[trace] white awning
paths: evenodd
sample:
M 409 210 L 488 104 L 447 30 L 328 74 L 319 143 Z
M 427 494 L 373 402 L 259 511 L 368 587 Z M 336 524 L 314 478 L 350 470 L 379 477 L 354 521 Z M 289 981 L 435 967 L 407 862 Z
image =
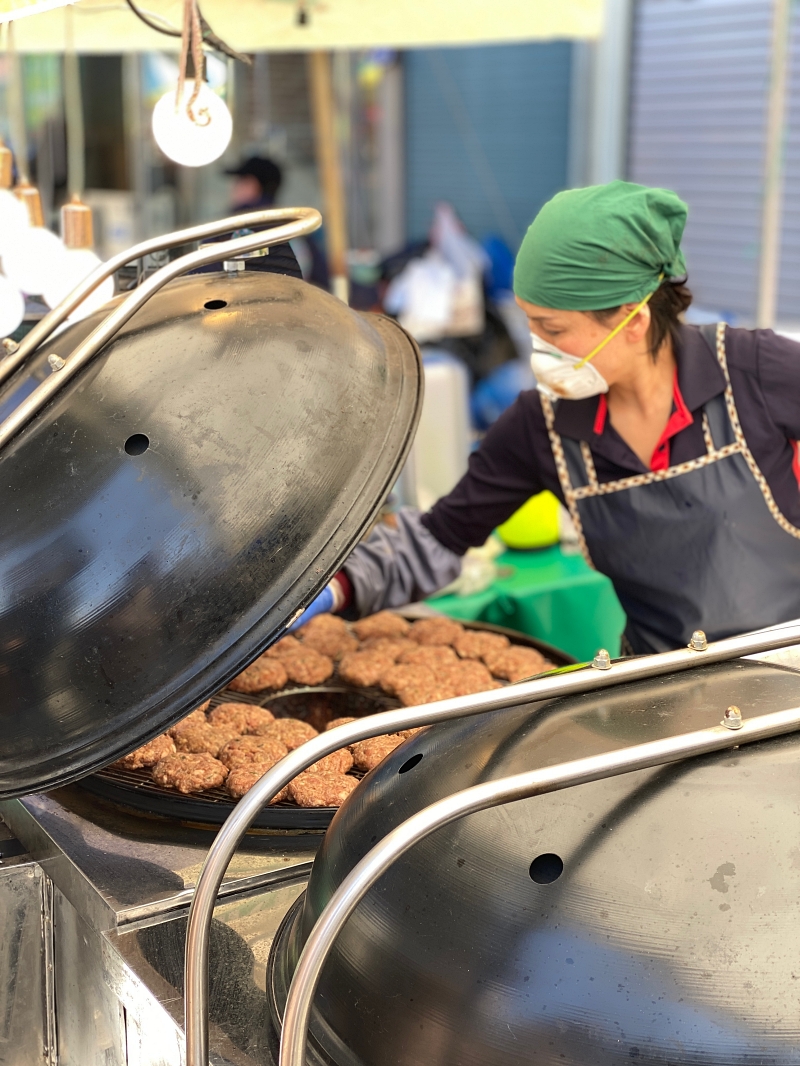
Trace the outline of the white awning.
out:
M 299 20 L 300 0 L 201 0 L 201 11 L 215 32 L 235 49 L 244 52 L 418 47 L 597 37 L 602 31 L 604 0 L 305 0 L 306 22 Z M 179 41 L 151 30 L 134 16 L 123 0 L 78 0 L 72 6 L 75 48 L 82 53 L 115 53 L 178 49 Z M 0 0 L 0 22 L 14 18 L 16 47 L 23 52 L 63 52 L 66 17 L 62 9 L 70 0 Z M 179 28 L 183 5 L 175 0 L 139 0 L 148 16 L 157 15 Z

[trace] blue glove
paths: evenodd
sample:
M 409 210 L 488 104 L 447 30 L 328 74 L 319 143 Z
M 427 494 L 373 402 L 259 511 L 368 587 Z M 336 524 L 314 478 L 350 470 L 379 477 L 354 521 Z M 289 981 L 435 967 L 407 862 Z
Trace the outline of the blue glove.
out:
M 293 632 L 306 624 L 314 617 L 323 613 L 329 613 L 334 609 L 335 603 L 335 598 L 333 590 L 329 584 L 323 590 L 311 603 L 294 623 L 289 628 L 289 632 Z

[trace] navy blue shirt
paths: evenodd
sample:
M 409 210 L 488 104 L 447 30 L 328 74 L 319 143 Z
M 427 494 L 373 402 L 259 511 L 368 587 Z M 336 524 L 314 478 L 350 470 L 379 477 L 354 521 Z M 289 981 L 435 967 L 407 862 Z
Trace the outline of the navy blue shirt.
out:
M 492 531 L 535 494 L 548 489 L 564 502 L 538 393 L 534 390 L 521 393 L 517 401 L 498 419 L 470 459 L 468 472 L 448 495 L 439 500 L 421 521 L 442 544 L 461 555 L 470 547 L 483 544 Z M 800 527 L 800 501 L 795 444 L 800 438 L 800 345 L 769 330 L 726 329 L 726 354 L 735 402 L 745 438 L 782 514 L 793 524 Z M 696 326 L 683 325 L 675 352 L 680 393 L 694 420 L 670 439 L 670 466 L 704 456 L 706 452 L 700 412 L 705 403 L 725 390 L 725 380 L 720 364 Z M 647 472 L 647 468 L 616 431 L 608 418 L 598 420 L 603 432 L 595 433 L 599 397 L 558 403 L 554 427 L 561 436 L 588 443 L 600 483 Z

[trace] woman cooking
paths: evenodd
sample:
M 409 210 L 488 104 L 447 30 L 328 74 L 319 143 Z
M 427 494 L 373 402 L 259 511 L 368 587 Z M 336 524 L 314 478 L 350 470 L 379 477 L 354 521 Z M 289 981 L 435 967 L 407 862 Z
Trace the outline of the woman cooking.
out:
M 533 495 L 549 488 L 569 509 L 588 562 L 611 579 L 627 617 L 625 640 L 634 653 L 657 652 L 685 645 L 697 628 L 713 640 L 800 617 L 800 470 L 794 446 L 800 435 L 800 346 L 769 331 L 685 325 L 680 318 L 691 302 L 680 244 L 688 207 L 673 192 L 617 181 L 608 184 L 560 193 L 542 208 L 527 232 L 517 257 L 514 279 L 516 299 L 530 321 L 537 391 L 523 392 L 487 434 L 460 483 L 426 514 L 404 508 L 395 529 L 380 526 L 355 549 L 342 570 L 305 614 L 349 608 L 360 616 L 427 596 L 457 577 L 464 551 L 477 545 Z

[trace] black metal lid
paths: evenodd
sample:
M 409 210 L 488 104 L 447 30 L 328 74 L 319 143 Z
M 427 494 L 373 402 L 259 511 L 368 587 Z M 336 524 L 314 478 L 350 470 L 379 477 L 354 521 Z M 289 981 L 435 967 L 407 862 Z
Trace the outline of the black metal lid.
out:
M 82 776 L 157 734 L 229 680 L 271 642 L 335 572 L 371 521 L 398 474 L 412 439 L 422 397 L 422 367 L 416 345 L 393 321 L 376 315 L 359 315 L 328 294 L 295 279 L 260 272 L 192 276 L 173 283 L 152 298 L 105 349 L 0 455 L 0 798 L 50 788 Z M 47 355 L 65 355 L 98 324 L 94 316 L 48 341 L 29 366 L 0 391 L 0 413 L 5 413 L 48 371 Z

